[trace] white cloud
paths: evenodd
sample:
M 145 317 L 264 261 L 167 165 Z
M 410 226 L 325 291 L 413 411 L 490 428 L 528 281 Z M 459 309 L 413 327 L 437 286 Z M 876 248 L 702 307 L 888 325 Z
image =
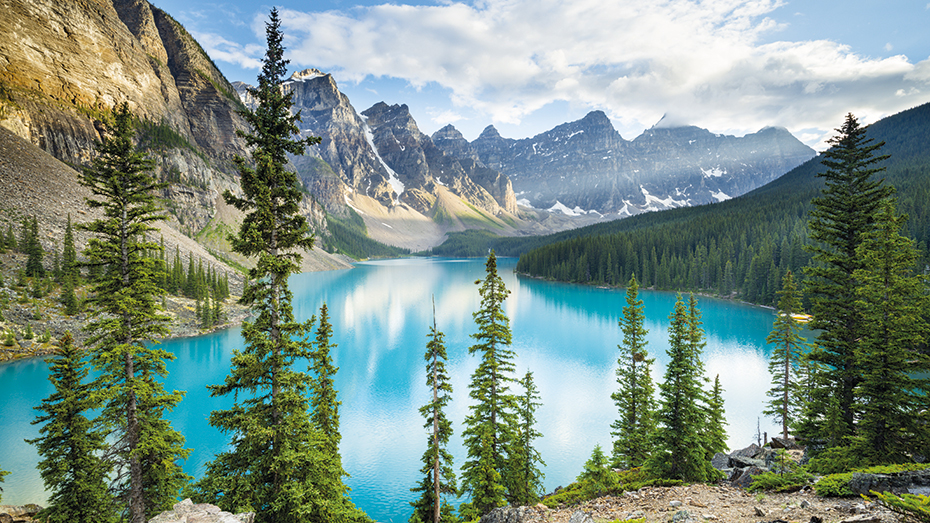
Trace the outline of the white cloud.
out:
M 889 52 L 893 50 L 894 48 L 893 44 L 889 42 L 884 45 L 884 50 Z
M 851 110 L 866 122 L 920 103 L 912 97 L 895 96 L 898 91 L 924 88 L 930 81 L 930 64 L 911 64 L 903 55 L 874 59 L 855 54 L 848 46 L 828 40 L 762 43 L 781 27 L 767 16 L 782 3 L 777 0 L 666 0 L 661 2 L 581 0 L 475 0 L 472 4 L 445 2 L 438 5 L 411 6 L 389 4 L 315 13 L 281 10 L 292 65 L 321 67 L 334 73 L 342 82 L 385 77 L 401 78 L 417 88 L 433 83 L 448 90 L 454 106 L 473 110 L 495 123 L 516 123 L 548 104 L 559 101 L 606 111 L 624 129 L 651 127 L 665 113 L 720 132 L 750 132 L 767 125 L 782 125 L 792 130 L 833 128 Z M 234 47 L 212 46 L 234 54 Z
M 193 36 L 212 59 L 235 64 L 246 69 L 261 69 L 260 59 L 264 53 L 264 47 L 256 44 L 248 45 L 243 45 L 230 41 L 215 33 L 208 33 L 194 32 Z

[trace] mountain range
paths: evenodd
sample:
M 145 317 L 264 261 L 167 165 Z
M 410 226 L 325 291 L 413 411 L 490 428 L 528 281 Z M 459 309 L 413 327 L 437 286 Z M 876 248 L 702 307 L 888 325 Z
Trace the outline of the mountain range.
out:
M 420 131 L 407 106 L 379 103 L 358 113 L 330 75 L 312 68 L 294 73 L 284 85 L 301 114 L 301 134 L 320 136 L 323 141 L 292 160 L 308 194 L 302 206 L 327 251 L 340 250 L 336 223 L 349 224 L 354 234 L 414 250 L 428 249 L 441 243 L 450 232 L 481 229 L 505 236 L 525 236 L 557 231 L 648 211 L 720 201 L 759 187 L 816 154 L 782 128 L 767 128 L 743 137 L 723 136 L 695 127 L 665 127 L 662 122 L 630 141 L 623 139 L 599 110 L 529 139 L 505 139 L 491 126 L 471 143 L 450 125 L 429 136 Z M 127 102 L 139 120 L 139 145 L 156 160 L 156 174 L 170 185 L 163 194 L 171 228 L 193 238 L 230 263 L 249 263 L 231 254 L 225 236 L 242 217 L 218 196 L 225 190 L 239 190 L 233 158 L 249 153 L 236 132 L 247 128 L 239 112 L 253 103 L 246 84 L 228 81 L 181 24 L 146 0 L 0 0 L 5 15 L 0 20 L 0 126 L 74 168 L 87 163 L 99 138 L 100 120 L 116 103 Z M 60 209 L 58 222 L 75 209 Z M 319 250 L 313 256 L 322 260 L 329 255 Z

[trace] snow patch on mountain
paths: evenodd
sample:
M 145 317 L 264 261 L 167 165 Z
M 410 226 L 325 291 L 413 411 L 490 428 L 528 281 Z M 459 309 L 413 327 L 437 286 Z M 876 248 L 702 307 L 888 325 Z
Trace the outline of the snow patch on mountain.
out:
M 374 143 L 374 138 L 372 130 L 367 124 L 367 116 L 362 115 L 363 120 L 366 120 L 364 124 L 364 129 L 365 137 L 371 149 L 374 153 L 376 158 L 389 174 L 388 182 L 391 186 L 396 195 L 394 202 L 395 204 L 399 204 L 399 197 L 404 192 L 405 188 L 404 184 L 399 180 L 395 171 L 388 166 L 379 153 Z
M 546 210 L 551 213 L 560 212 L 568 216 L 581 216 L 589 214 L 595 214 L 599 215 L 601 214 L 594 210 L 588 211 L 583 209 L 578 206 L 577 205 L 574 209 L 570 209 L 559 201 L 557 201 L 554 205 Z
M 645 211 L 653 211 L 685 206 L 689 205 L 689 200 L 675 200 L 670 196 L 664 199 L 661 199 L 651 194 L 642 186 L 639 187 L 646 201 L 646 204 L 643 209 Z
M 707 178 L 717 177 L 717 178 L 721 177 L 726 174 L 727 174 L 726 170 L 722 170 L 718 167 L 713 167 L 715 168 L 707 169 L 701 168 L 701 171 L 704 177 Z
M 719 202 L 721 202 L 727 200 L 731 198 L 730 196 L 726 194 L 721 190 L 721 191 L 716 192 L 712 192 L 711 195 L 714 198 Z

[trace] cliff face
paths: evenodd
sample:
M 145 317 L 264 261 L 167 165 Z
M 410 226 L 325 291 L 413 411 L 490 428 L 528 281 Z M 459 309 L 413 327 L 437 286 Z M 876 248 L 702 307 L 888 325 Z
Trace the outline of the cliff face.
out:
M 0 124 L 70 165 L 86 164 L 99 137 L 97 121 L 114 106 L 125 101 L 140 120 L 140 143 L 157 162 L 157 174 L 172 184 L 165 194 L 181 228 L 195 233 L 206 225 L 213 214 L 216 191 L 236 187 L 232 158 L 246 153 L 243 142 L 234 131 L 246 127 L 235 111 L 241 105 L 232 87 L 188 33 L 167 14 L 144 0 L 0 0 L 0 98 Z
M 315 69 L 308 69 L 294 74 L 283 86 L 291 94 L 295 111 L 300 111 L 302 136 L 320 136 L 321 144 L 309 148 L 307 155 L 291 158 L 306 187 L 331 213 L 341 214 L 346 211 L 347 202 L 357 195 L 375 199 L 387 212 L 398 206 L 404 206 L 425 218 L 436 214 L 442 192 L 450 192 L 464 202 L 494 216 L 502 212 L 516 213 L 518 207 L 508 178 L 479 164 L 473 159 L 461 159 L 446 153 L 435 145 L 430 137 L 420 132 L 407 106 L 380 103 L 358 114 L 344 94 L 340 92 L 332 76 Z M 254 106 L 246 84 L 237 82 L 234 87 L 247 105 Z

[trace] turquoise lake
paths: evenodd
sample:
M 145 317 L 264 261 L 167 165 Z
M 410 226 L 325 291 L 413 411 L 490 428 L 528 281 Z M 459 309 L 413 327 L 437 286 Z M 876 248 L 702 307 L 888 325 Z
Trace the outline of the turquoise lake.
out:
M 423 354 L 432 317 L 431 296 L 435 296 L 438 329 L 445 333 L 455 397 L 446 414 L 456 427 L 451 449 L 459 466 L 466 457 L 459 438 L 468 408 L 468 383 L 479 357 L 467 354 L 475 328 L 471 315 L 479 305 L 477 280 L 484 278 L 484 259 L 401 259 L 361 263 L 351 270 L 296 275 L 291 280 L 298 320 L 310 317 L 326 301 L 334 328 L 336 383 L 340 396 L 341 450 L 353 501 L 377 521 L 405 522 L 410 514 L 411 489 L 417 482 L 428 435 L 417 409 L 432 397 L 425 383 Z M 544 436 L 536 445 L 546 463 L 546 491 L 573 481 L 596 444 L 611 449 L 610 425 L 618 416 L 609 394 L 615 391 L 616 345 L 623 339 L 618 323 L 625 301 L 625 291 L 546 282 L 514 276 L 515 259 L 499 259 L 499 271 L 511 293 L 504 306 L 511 323 L 518 375 L 532 370 L 542 397 L 537 426 Z M 772 422 L 760 416 L 771 379 L 766 366 L 771 351 L 764 341 L 775 317 L 771 309 L 699 297 L 707 339 L 704 360 L 708 377 L 719 375 L 723 386 L 730 448 L 741 448 L 754 441 L 759 418 L 762 432 L 778 433 Z M 170 365 L 166 388 L 187 391 L 186 398 L 169 417 L 193 451 L 183 468 L 196 477 L 228 440 L 205 421 L 211 410 L 228 406 L 228 400 L 210 398 L 205 385 L 221 383 L 228 371 L 232 350 L 242 345 L 239 329 L 229 329 L 212 335 L 167 341 L 163 346 L 178 357 Z M 43 503 L 46 496 L 36 466 L 38 459 L 33 447 L 22 440 L 38 436 L 33 407 L 51 393 L 46 362 L 38 359 L 0 366 L 0 468 L 12 472 L 3 485 L 3 504 Z M 666 361 L 668 317 L 675 300 L 675 293 L 641 291 L 646 313 L 650 355 L 655 356 L 654 379 L 660 382 Z

